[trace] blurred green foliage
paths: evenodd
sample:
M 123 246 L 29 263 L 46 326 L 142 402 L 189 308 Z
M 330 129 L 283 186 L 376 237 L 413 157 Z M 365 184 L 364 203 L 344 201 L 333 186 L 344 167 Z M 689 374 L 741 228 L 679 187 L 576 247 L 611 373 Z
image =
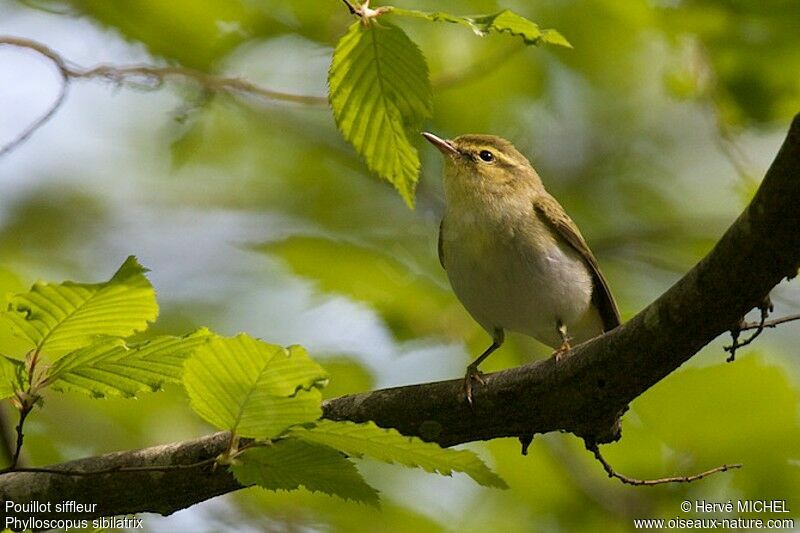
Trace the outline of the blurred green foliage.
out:
M 115 130 L 94 153 L 80 143 L 96 134 L 54 121 L 47 128 L 63 128 L 62 142 L 74 151 L 74 165 L 39 167 L 36 158 L 15 160 L 22 193 L 0 189 L 0 295 L 20 291 L 37 278 L 59 279 L 100 272 L 111 247 L 118 257 L 146 248 L 156 274 L 174 266 L 181 274 L 154 280 L 163 303 L 160 333 L 184 333 L 187 323 L 238 330 L 256 324 L 268 342 L 290 324 L 292 342 L 304 343 L 332 376 L 326 395 L 461 374 L 464 365 L 490 342 L 453 297 L 436 258 L 436 234 L 442 205 L 440 156 L 417 140 L 422 166 L 415 211 L 408 210 L 391 187 L 374 177 L 337 130 L 330 110 L 210 95 L 174 121 L 171 106 L 185 111 L 184 90 L 164 104 L 163 91 L 123 101 L 108 122 L 137 125 Z M 759 177 L 778 147 L 789 118 L 800 109 L 800 10 L 792 0 L 691 0 L 680 2 L 593 0 L 545 0 L 537 3 L 445 0 L 434 9 L 458 14 L 494 12 L 508 8 L 566 36 L 575 49 L 525 47 L 521 42 L 492 34 L 480 39 L 457 25 L 402 24 L 427 59 L 433 87 L 434 115 L 424 127 L 446 137 L 471 132 L 494 133 L 511 139 L 534 163 L 548 187 L 577 222 L 597 256 L 627 318 L 650 302 L 710 249 L 753 192 L 753 183 L 743 180 L 730 154 L 744 152 Z M 743 462 L 745 467 L 690 484 L 635 489 L 608 479 L 577 438 L 567 435 L 537 436 L 525 458 L 514 440 L 475 445 L 512 488 L 506 492 L 467 487 L 461 478 L 433 482 L 377 466 L 364 474 L 382 493 L 382 511 L 307 492 L 247 491 L 225 498 L 226 507 L 197 506 L 186 513 L 208 513 L 228 527 L 232 519 L 263 529 L 327 529 L 343 531 L 417 531 L 630 530 L 633 518 L 674 517 L 682 500 L 786 499 L 794 514 L 797 509 L 800 378 L 795 359 L 798 333 L 789 325 L 766 333 L 728 365 L 717 341 L 634 403 L 623 419 L 623 440 L 602 449 L 608 460 L 625 475 L 651 477 L 692 473 L 724 463 Z M 53 8 L 69 6 L 68 15 L 54 16 L 20 3 L 15 12 L 30 18 L 14 32 L 60 30 L 81 43 L 75 12 L 96 26 L 103 39 L 133 43 L 161 61 L 239 76 L 297 94 L 321 94 L 333 47 L 352 21 L 342 1 L 100 2 L 38 2 Z M 170 389 L 157 400 L 91 402 L 75 394 L 47 405 L 30 429 L 28 458 L 34 465 L 198 435 L 209 430 L 191 416 L 176 391 Z M 486 365 L 494 370 L 548 354 L 533 341 L 515 336 Z M 779 313 L 798 312 L 796 282 L 775 290 Z M 17 353 L 23 347 L 0 322 L 0 353 Z M 242 296 L 260 283 L 269 288 L 252 308 Z M 185 216 L 178 239 L 168 240 L 176 212 Z M 25 147 L 41 155 L 49 152 L 35 135 Z M 431 4 L 408 0 L 397 7 L 431 10 Z M 252 317 L 247 326 L 229 322 L 227 316 Z M 288 305 L 276 287 L 286 287 L 296 305 Z M 85 100 L 77 113 L 93 114 Z M 234 223 L 215 213 L 236 213 Z
M 79 10 L 100 23 L 116 29 L 127 39 L 145 44 L 151 54 L 175 61 L 194 68 L 207 69 L 218 59 L 252 36 L 274 34 L 287 28 L 254 5 L 220 0 L 205 0 L 201 2 L 164 2 L 158 1 L 114 2 L 87 0 L 77 0 L 74 4 Z
M 259 248 L 265 252 L 284 259 L 296 274 L 316 280 L 322 290 L 340 293 L 366 303 L 375 308 L 399 339 L 417 338 L 435 334 L 445 334 L 454 339 L 465 339 L 475 330 L 474 326 L 460 309 L 457 301 L 446 287 L 382 250 L 328 239 L 296 236 L 284 241 L 271 243 Z
M 218 63 L 238 46 L 253 39 L 261 39 L 296 31 L 305 36 L 311 36 L 324 42 L 334 37 L 335 21 L 346 21 L 345 13 L 332 2 L 318 5 L 311 2 L 283 2 L 271 0 L 232 2 L 225 0 L 177 1 L 165 2 L 150 0 L 131 2 L 109 2 L 102 0 L 72 0 L 70 3 L 74 10 L 107 27 L 112 28 L 128 41 L 144 44 L 152 55 L 202 70 L 214 70 Z
M 800 105 L 800 51 L 797 45 L 797 30 L 800 25 L 800 11 L 796 2 L 789 0 L 762 2 L 754 0 L 727 0 L 723 1 L 693 0 L 681 4 L 679 9 L 667 8 L 662 10 L 662 28 L 676 36 L 684 36 L 698 41 L 702 47 L 700 61 L 705 61 L 712 77 L 709 91 L 725 120 L 737 125 L 765 125 L 796 113 Z

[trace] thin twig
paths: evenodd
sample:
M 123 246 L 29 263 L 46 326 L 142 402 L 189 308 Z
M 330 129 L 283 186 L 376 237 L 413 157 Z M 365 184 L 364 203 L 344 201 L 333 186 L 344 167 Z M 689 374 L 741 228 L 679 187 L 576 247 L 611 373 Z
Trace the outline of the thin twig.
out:
M 9 469 L 14 469 L 18 464 L 24 440 L 24 434 L 23 430 L 25 421 L 28 415 L 32 411 L 32 406 L 23 405 L 20 411 L 19 423 L 16 427 L 17 436 L 15 449 Z
M 758 306 L 760 313 L 760 319 L 758 323 L 741 324 L 734 328 L 730 331 L 732 338 L 732 344 L 724 347 L 724 350 L 729 352 L 730 356 L 726 359 L 726 362 L 734 362 L 736 351 L 740 348 L 748 345 L 761 335 L 766 326 L 766 320 L 774 308 L 769 296 L 766 296 Z M 752 326 L 746 329 L 755 329 L 754 333 L 743 341 L 738 341 L 741 331 L 745 330 L 744 325 Z
M 118 83 L 129 82 L 137 77 L 147 79 L 155 89 L 169 79 L 189 79 L 209 91 L 233 94 L 240 93 L 267 99 L 307 105 L 327 106 L 328 100 L 325 96 L 302 95 L 272 90 L 260 86 L 241 78 L 219 76 L 186 67 L 167 66 L 161 67 L 142 65 L 136 65 L 121 67 L 110 65 L 100 65 L 87 69 L 73 69 L 68 72 L 70 77 L 86 79 L 101 78 Z
M 71 82 L 77 79 L 104 79 L 119 84 L 134 85 L 137 80 L 146 82 L 138 87 L 153 89 L 161 87 L 165 81 L 178 79 L 195 83 L 207 91 L 226 93 L 232 95 L 248 95 L 265 99 L 312 106 L 324 106 L 328 104 L 327 96 L 301 95 L 269 89 L 240 78 L 215 75 L 186 67 L 137 65 L 127 66 L 100 65 L 87 68 L 72 65 L 54 50 L 39 42 L 28 39 L 10 36 L 0 36 L 0 46 L 6 45 L 33 51 L 47 59 L 56 67 L 61 77 L 60 89 L 57 97 L 42 116 L 38 118 L 11 141 L 0 148 L 0 157 L 15 149 L 54 116 L 65 101 Z
M 595 457 L 601 464 L 609 477 L 617 478 L 623 483 L 636 486 L 652 486 L 670 483 L 688 483 L 702 479 L 713 474 L 730 470 L 741 468 L 742 464 L 723 465 L 697 474 L 686 476 L 678 476 L 653 479 L 642 479 L 632 478 L 616 472 L 612 466 L 608 463 L 600 453 L 598 445 L 594 443 L 586 443 L 587 449 L 593 453 Z
M 4 470 L 12 470 L 18 467 L 24 441 L 24 425 L 28 416 L 33 410 L 39 401 L 38 388 L 39 384 L 36 379 L 36 368 L 41 348 L 41 343 L 36 348 L 28 352 L 26 359 L 25 368 L 27 376 L 27 389 L 16 391 L 12 403 L 19 412 L 19 421 L 16 427 L 16 446 L 12 457 L 10 466 Z
M 789 315 L 772 320 L 767 321 L 765 316 L 762 313 L 762 317 L 759 321 L 753 322 L 745 322 L 730 331 L 732 339 L 732 344 L 723 348 L 732 354 L 725 361 L 732 362 L 735 357 L 735 352 L 740 348 L 746 346 L 751 343 L 762 333 L 764 329 L 777 327 L 779 325 L 790 322 L 800 320 L 800 314 Z M 741 331 L 756 330 L 750 337 L 741 342 L 738 341 Z
M 358 12 L 355 6 L 348 0 L 342 0 L 344 4 L 345 4 L 352 15 L 356 15 L 359 13 Z
M 739 331 L 745 331 L 755 329 L 775 328 L 779 325 L 793 321 L 800 320 L 800 314 L 794 314 L 763 322 L 759 321 L 751 322 L 746 322 L 739 327 Z
M 28 139 L 31 135 L 53 117 L 63 104 L 65 102 L 68 91 L 70 80 L 67 67 L 63 59 L 48 48 L 38 43 L 21 39 L 2 37 L 0 40 L 0 45 L 8 45 L 27 48 L 36 52 L 44 56 L 50 60 L 57 69 L 61 78 L 58 94 L 46 111 L 46 112 L 36 119 L 11 141 L 0 148 L 0 157 L 13 150 Z

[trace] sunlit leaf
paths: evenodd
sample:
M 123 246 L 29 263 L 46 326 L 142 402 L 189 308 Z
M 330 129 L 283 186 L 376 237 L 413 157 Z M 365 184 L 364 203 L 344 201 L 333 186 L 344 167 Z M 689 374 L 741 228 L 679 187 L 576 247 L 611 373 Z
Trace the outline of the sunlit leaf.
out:
M 93 284 L 69 282 L 54 284 L 37 282 L 29 292 L 15 295 L 10 300 L 8 310 L 3 315 L 21 335 L 31 341 L 40 353 L 56 356 L 87 345 L 99 337 L 126 337 L 145 329 L 148 323 L 156 320 L 158 309 L 154 289 L 144 274 L 147 270 L 131 255 L 108 282 Z
M 351 500 L 362 502 L 374 506 L 378 505 L 378 492 L 366 483 L 354 464 L 337 451 L 327 446 L 291 439 L 284 439 L 267 446 L 247 450 L 240 458 L 240 463 L 231 468 L 238 481 L 244 485 L 255 485 L 272 490 L 295 490 L 302 486 L 313 492 L 317 491 Z
M 52 383 L 52 388 L 63 391 L 77 391 L 96 397 L 112 396 L 135 397 L 139 392 L 160 390 L 166 382 L 180 382 L 185 360 L 193 351 L 207 342 L 212 337 L 208 330 L 202 329 L 183 337 L 162 336 L 143 343 L 128 345 L 118 339 L 103 341 L 68 354 L 57 361 L 48 372 L 47 383 Z
M 430 472 L 450 475 L 454 472 L 461 472 L 468 475 L 481 485 L 507 489 L 506 483 L 486 466 L 478 456 L 468 450 L 455 450 L 441 447 L 434 443 L 425 442 L 418 438 L 405 436 L 393 429 L 381 428 L 371 422 L 362 424 L 321 420 L 312 428 L 296 428 L 290 431 L 290 435 L 305 441 L 326 445 L 356 457 L 366 456 L 389 463 L 396 463 L 411 467 L 418 467 Z
M 400 28 L 382 21 L 365 24 L 360 21 L 352 24 L 345 35 L 340 39 L 335 49 L 329 74 L 330 100 L 336 122 L 343 135 L 364 158 L 370 169 L 394 185 L 408 204 L 412 205 L 420 164 L 417 152 L 410 140 L 410 135 L 417 136 L 423 120 L 432 115 L 432 94 L 426 62 L 421 52 Z
M 24 385 L 25 372 L 23 362 L 0 355 L 0 400 L 13 396 L 17 390 L 22 390 Z
M 326 381 L 325 371 L 309 357 L 303 348 L 295 345 L 288 349 L 254 339 L 244 334 L 231 338 L 214 338 L 196 350 L 186 362 L 183 380 L 193 408 L 198 414 L 215 427 L 233 431 L 242 436 L 257 438 L 270 438 L 279 434 L 291 425 L 316 420 L 320 415 L 321 392 L 317 389 Z
M 455 23 L 469 27 L 477 34 L 482 36 L 491 33 L 505 33 L 522 38 L 525 43 L 529 45 L 552 44 L 572 48 L 571 44 L 556 29 L 540 29 L 537 24 L 514 12 L 506 9 L 494 14 L 470 16 L 459 16 L 441 12 L 427 12 L 394 8 L 391 12 L 400 15 L 427 19 L 431 21 Z

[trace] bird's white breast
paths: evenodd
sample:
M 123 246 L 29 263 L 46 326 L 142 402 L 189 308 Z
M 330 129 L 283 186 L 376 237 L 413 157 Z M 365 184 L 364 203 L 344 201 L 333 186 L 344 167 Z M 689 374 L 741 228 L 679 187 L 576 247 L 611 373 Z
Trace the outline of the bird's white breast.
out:
M 580 254 L 563 241 L 548 233 L 550 229 L 534 213 L 532 201 L 514 203 L 509 201 L 490 209 L 466 209 L 462 206 L 448 206 L 443 227 L 444 262 L 447 274 L 456 295 L 474 318 L 489 332 L 500 328 L 527 334 L 550 346 L 557 347 L 562 343 L 556 327 L 559 321 L 566 325 L 569 336 L 577 343 L 602 333 L 602 325 L 599 315 L 590 305 L 593 286 L 592 276 Z

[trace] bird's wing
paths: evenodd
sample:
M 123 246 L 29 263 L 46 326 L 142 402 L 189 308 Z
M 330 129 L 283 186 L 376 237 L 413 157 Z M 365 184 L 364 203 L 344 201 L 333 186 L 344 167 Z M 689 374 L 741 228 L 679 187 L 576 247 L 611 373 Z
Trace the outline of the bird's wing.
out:
M 438 239 L 438 255 L 440 263 L 443 269 L 447 270 L 446 269 L 444 262 L 443 236 L 444 218 L 440 223 Z
M 620 315 L 606 280 L 603 275 L 596 260 L 577 227 L 553 197 L 545 194 L 538 198 L 534 208 L 542 215 L 543 220 L 562 238 L 580 254 L 593 273 L 594 287 L 592 298 L 599 311 L 604 327 L 604 331 L 608 331 L 620 325 Z

